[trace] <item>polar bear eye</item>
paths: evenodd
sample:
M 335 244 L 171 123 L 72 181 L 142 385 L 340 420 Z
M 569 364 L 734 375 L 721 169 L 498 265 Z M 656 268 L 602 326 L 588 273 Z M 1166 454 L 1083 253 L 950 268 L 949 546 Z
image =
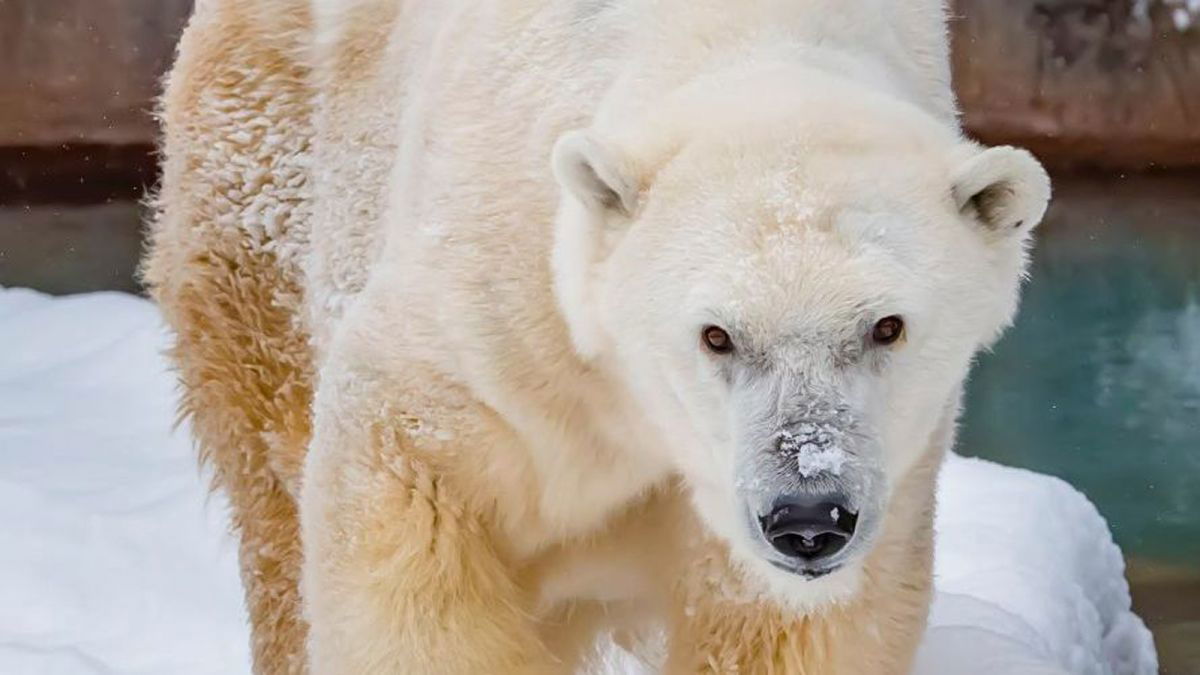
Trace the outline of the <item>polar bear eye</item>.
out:
M 872 338 L 877 344 L 884 345 L 890 345 L 896 342 L 903 336 L 904 330 L 904 323 L 901 317 L 893 315 L 884 318 L 878 321 L 875 325 L 872 332 Z
M 710 325 L 705 327 L 702 331 L 702 339 L 706 347 L 715 354 L 727 354 L 733 351 L 734 346 L 731 338 L 725 330 L 717 326 Z

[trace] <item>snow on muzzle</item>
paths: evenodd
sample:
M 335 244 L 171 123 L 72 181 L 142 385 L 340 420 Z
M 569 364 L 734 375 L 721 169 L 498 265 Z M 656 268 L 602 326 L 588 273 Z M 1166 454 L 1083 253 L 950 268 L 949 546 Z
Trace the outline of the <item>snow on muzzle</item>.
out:
M 873 435 L 862 433 L 864 427 L 846 404 L 821 404 L 821 399 L 808 398 L 809 403 L 772 418 L 771 423 L 757 425 L 761 431 L 751 447 L 742 447 L 750 456 L 740 463 L 738 486 L 763 554 L 775 566 L 812 578 L 832 572 L 858 554 L 866 553 L 882 509 L 883 493 L 882 454 Z

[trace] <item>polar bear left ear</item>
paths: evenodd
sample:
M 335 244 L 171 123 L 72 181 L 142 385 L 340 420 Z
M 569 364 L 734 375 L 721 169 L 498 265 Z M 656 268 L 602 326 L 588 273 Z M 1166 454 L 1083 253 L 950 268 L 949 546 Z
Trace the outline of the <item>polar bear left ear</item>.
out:
M 962 213 L 976 218 L 993 233 L 1027 233 L 1039 223 L 1047 207 L 1051 191 L 1049 178 L 1040 163 L 1028 151 L 1008 146 L 1002 146 L 983 150 L 963 162 L 952 177 L 954 201 Z
M 563 135 L 557 142 L 554 148 L 552 161 L 553 171 L 561 187 L 568 191 L 582 204 L 590 210 L 603 211 L 628 216 L 632 214 L 636 205 L 638 190 L 632 173 L 616 152 L 606 147 L 586 132 L 574 131 Z
M 552 263 L 555 296 L 568 326 L 577 353 L 585 359 L 595 358 L 607 339 L 596 311 L 597 303 L 594 297 L 594 268 L 610 255 L 636 208 L 639 194 L 636 174 L 623 156 L 585 131 L 572 131 L 562 136 L 554 147 L 551 164 L 563 194 L 563 204 L 556 218 Z

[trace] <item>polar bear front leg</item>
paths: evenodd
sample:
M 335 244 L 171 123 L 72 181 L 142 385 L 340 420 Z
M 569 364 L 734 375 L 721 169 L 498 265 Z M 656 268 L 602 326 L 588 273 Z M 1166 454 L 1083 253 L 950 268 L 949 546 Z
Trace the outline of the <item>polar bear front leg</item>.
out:
M 302 586 L 307 618 L 310 622 L 309 653 L 313 674 L 321 675 L 387 675 L 556 672 L 553 659 L 541 643 L 521 593 L 497 552 L 485 523 L 430 461 L 430 455 L 414 449 L 401 417 L 376 401 L 372 413 L 340 406 L 316 411 L 316 431 L 305 471 L 301 516 L 305 560 Z

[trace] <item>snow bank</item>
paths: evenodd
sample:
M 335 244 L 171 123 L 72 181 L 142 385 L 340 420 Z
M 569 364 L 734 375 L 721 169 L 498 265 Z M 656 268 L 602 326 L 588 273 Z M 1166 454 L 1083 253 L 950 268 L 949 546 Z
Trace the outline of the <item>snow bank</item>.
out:
M 108 294 L 54 300 L 26 291 L 0 290 L 0 674 L 210 675 L 248 672 L 248 656 L 234 544 L 225 536 L 225 516 L 220 498 L 208 500 L 185 429 L 172 435 L 175 391 L 158 354 L 165 340 L 155 309 L 147 302 L 128 296 Z
M 250 671 L 234 544 L 224 532 L 224 502 L 219 496 L 207 497 L 184 429 L 172 432 L 175 389 L 159 354 L 166 339 L 152 305 L 117 293 L 53 299 L 28 291 L 0 289 L 0 673 L 72 675 L 232 674 Z M 929 629 L 916 670 L 922 675 L 1146 675 L 1157 672 L 1153 643 L 1141 620 L 1132 614 L 1120 556 L 1101 517 L 1082 495 L 1057 479 L 976 460 L 950 458 L 942 474 L 938 528 L 937 592 Z
M 1022 674 L 1113 675 L 1157 673 L 1156 653 L 1148 629 L 1130 610 L 1130 597 L 1122 558 L 1102 517 L 1083 495 L 1060 479 L 979 460 L 951 456 L 943 467 L 939 484 L 935 575 L 937 591 L 917 671 L 921 673 Z

